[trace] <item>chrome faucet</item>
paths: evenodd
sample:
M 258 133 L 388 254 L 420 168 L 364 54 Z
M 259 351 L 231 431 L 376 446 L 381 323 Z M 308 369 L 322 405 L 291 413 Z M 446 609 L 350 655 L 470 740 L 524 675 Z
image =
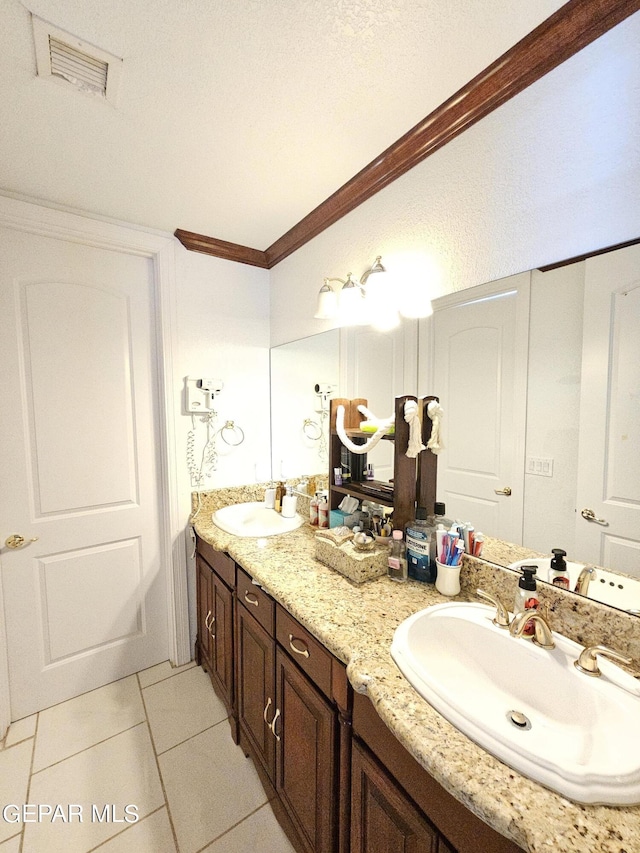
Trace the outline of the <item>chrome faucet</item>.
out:
M 522 637 L 526 626 L 530 621 L 534 621 L 535 631 L 533 639 L 534 643 L 542 648 L 550 650 L 556 647 L 552 635 L 551 628 L 543 616 L 535 609 L 527 609 L 517 614 L 511 623 L 509 630 L 512 637 L 518 638 Z
M 584 567 L 581 571 L 579 575 L 575 586 L 574 591 L 582 595 L 587 596 L 589 587 L 591 581 L 596 579 L 596 573 L 594 567 Z

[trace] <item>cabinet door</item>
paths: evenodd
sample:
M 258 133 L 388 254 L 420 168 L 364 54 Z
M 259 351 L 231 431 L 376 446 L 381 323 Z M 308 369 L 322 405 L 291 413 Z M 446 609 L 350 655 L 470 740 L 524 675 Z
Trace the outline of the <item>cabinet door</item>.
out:
M 277 739 L 276 756 L 276 789 L 305 846 L 314 853 L 332 853 L 335 849 L 337 798 L 336 773 L 336 712 L 327 701 L 279 648 L 276 653 L 277 708 L 279 713 L 273 727 Z
M 233 710 L 234 702 L 233 655 L 233 597 L 231 592 L 215 573 L 212 573 L 212 583 L 211 590 L 212 606 L 211 633 L 213 637 L 212 658 L 212 675 L 217 687 L 229 710 Z
M 213 572 L 206 562 L 198 554 L 196 558 L 197 574 L 197 638 L 196 661 L 210 671 L 212 667 L 212 644 L 213 640 L 211 635 L 210 624 L 213 614 L 212 589 L 212 578 Z
M 236 613 L 237 697 L 237 707 L 240 726 L 251 746 L 255 758 L 261 762 L 270 779 L 274 780 L 275 748 L 275 739 L 270 726 L 276 710 L 275 695 L 274 640 L 249 612 L 238 602 Z
M 352 756 L 351 852 L 356 853 L 435 853 L 438 849 L 438 836 L 432 827 L 426 822 L 421 813 L 392 779 L 363 749 L 358 742 L 354 740 Z

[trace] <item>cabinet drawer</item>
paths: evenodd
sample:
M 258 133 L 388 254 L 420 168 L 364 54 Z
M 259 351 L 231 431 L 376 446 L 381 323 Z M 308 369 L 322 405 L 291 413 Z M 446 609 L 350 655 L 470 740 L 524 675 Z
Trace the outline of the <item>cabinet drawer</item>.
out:
M 274 637 L 275 609 L 275 602 L 262 588 L 252 582 L 252 578 L 237 565 L 236 570 L 237 598 L 263 627 L 267 630 L 270 635 Z
M 197 551 L 204 559 L 216 572 L 221 579 L 233 590 L 235 583 L 235 563 L 229 555 L 223 552 L 215 550 L 210 544 L 198 537 L 197 540 Z
M 279 644 L 327 697 L 332 698 L 331 681 L 332 657 L 326 648 L 317 640 L 285 610 L 278 605 L 276 609 L 276 638 Z

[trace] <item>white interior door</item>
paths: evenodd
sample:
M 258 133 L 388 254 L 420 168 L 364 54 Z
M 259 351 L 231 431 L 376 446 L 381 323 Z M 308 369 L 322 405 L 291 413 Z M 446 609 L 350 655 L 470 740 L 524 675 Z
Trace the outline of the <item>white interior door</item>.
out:
M 579 462 L 578 466 L 576 548 L 583 560 L 640 577 L 640 245 L 590 259 L 586 262 Z M 586 508 L 603 522 L 586 520 L 581 514 Z
M 445 502 L 447 515 L 473 524 L 476 530 L 508 541 L 521 542 L 522 536 L 524 474 L 524 432 L 526 408 L 527 329 L 530 273 L 524 273 L 498 282 L 453 294 L 435 302 L 432 323 L 432 381 L 428 392 L 438 396 L 444 411 L 442 427 L 444 447 L 438 458 L 438 499 Z
M 0 228 L 0 353 L 2 361 L 0 426 L 1 434 L 0 546 L 11 533 L 25 537 L 27 543 L 16 551 L 4 546 L 1 551 L 12 720 L 168 658 L 167 611 L 162 522 L 159 508 L 157 382 L 155 367 L 153 263 L 149 258 Z

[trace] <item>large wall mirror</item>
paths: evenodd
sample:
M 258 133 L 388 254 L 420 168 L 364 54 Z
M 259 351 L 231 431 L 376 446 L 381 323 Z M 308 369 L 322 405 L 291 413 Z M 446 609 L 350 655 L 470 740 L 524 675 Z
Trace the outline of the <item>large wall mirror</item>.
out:
M 628 610 L 638 610 L 639 597 L 625 577 L 640 578 L 640 277 L 640 246 L 634 246 L 545 272 L 537 270 L 437 299 L 433 317 L 388 336 L 385 350 L 373 331 L 336 330 L 272 349 L 272 416 L 274 477 L 283 458 L 292 460 L 286 424 L 292 422 L 291 376 L 304 388 L 313 414 L 313 386 L 322 379 L 317 364 L 332 365 L 337 395 L 379 399 L 404 393 L 438 394 L 445 410 L 445 444 L 450 444 L 439 461 L 438 497 L 447 503 L 447 513 L 469 520 L 487 535 L 504 539 L 543 555 L 562 547 L 573 561 L 600 566 L 612 571 L 591 583 L 590 596 Z M 506 374 L 511 387 L 512 414 L 497 411 L 506 394 L 495 378 Z M 500 451 L 506 448 L 511 468 L 507 475 L 499 468 Z M 467 482 L 485 478 L 486 493 L 472 491 Z M 580 511 L 593 509 L 595 520 L 586 520 Z M 499 554 L 487 553 L 487 558 L 505 566 Z M 494 494 L 510 488 L 511 496 Z M 505 349 L 505 331 L 512 335 Z

